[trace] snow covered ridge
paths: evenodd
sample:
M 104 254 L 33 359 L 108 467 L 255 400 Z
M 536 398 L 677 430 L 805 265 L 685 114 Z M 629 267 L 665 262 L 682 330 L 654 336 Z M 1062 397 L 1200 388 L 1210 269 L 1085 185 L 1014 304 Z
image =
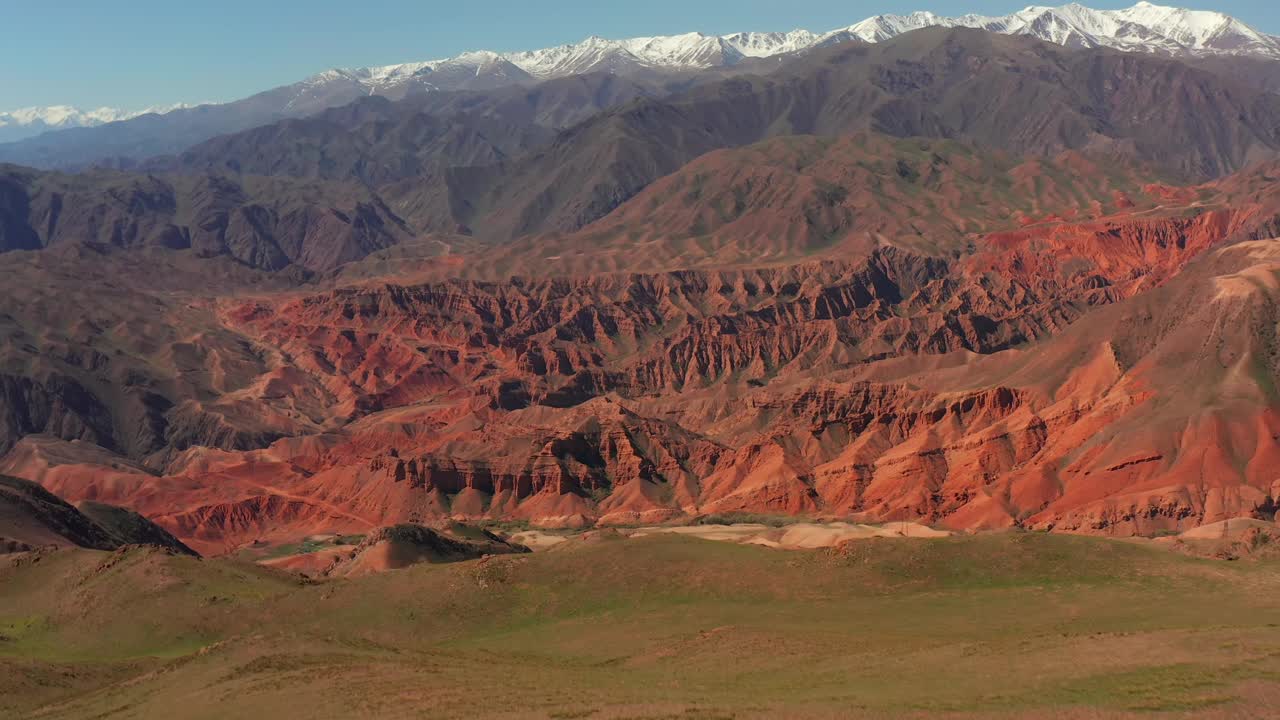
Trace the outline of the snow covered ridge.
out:
M 593 36 L 579 43 L 533 51 L 509 53 L 471 52 L 447 59 L 397 65 L 330 71 L 310 79 L 317 83 L 338 76 L 361 83 L 373 93 L 411 81 L 432 85 L 431 79 L 467 72 L 477 75 L 494 72 L 540 80 L 591 71 L 620 71 L 639 68 L 670 69 L 699 69 L 736 64 L 745 58 L 772 57 L 852 38 L 876 43 L 911 30 L 932 26 L 977 28 L 1007 34 L 1028 35 L 1070 47 L 1102 47 L 1176 55 L 1255 55 L 1280 59 L 1280 38 L 1263 33 L 1223 13 L 1158 6 L 1144 1 L 1122 10 L 1094 10 L 1074 3 L 1057 7 L 1032 6 L 1003 17 L 972 15 L 945 17 L 928 12 L 876 16 L 847 27 L 817 34 L 803 29 L 785 33 L 740 33 L 718 37 L 701 33 L 613 40 Z
M 816 34 L 803 29 L 785 33 L 740 33 L 723 36 L 713 36 L 695 32 L 672 36 L 644 37 L 614 40 L 593 36 L 581 42 L 533 51 L 506 53 L 476 51 L 445 59 L 377 67 L 331 70 L 309 79 L 312 83 L 323 83 L 340 77 L 358 82 L 376 92 L 411 82 L 444 88 L 454 85 L 448 79 L 466 72 L 476 76 L 499 74 L 515 79 L 542 80 L 596 71 L 629 72 L 648 68 L 662 70 L 693 70 L 732 65 L 746 58 L 777 56 L 813 47 L 834 38 L 838 33 Z M 438 77 L 442 82 L 432 83 Z
M 1180 9 L 1140 2 L 1127 10 L 1094 10 L 1074 3 L 1057 7 L 1032 6 L 1002 17 L 971 15 L 945 17 L 926 12 L 872 17 L 850 26 L 821 33 L 799 30 L 788 32 L 748 32 L 717 36 L 699 33 L 615 40 L 593 37 L 577 43 L 539 50 L 505 53 L 477 50 L 446 59 L 373 67 L 328 70 L 289 87 L 294 91 L 280 113 L 305 114 L 348 101 L 352 93 L 395 95 L 411 90 L 482 89 L 591 72 L 633 73 L 647 70 L 695 70 L 733 65 L 751 58 L 777 57 L 853 38 L 875 43 L 918 28 L 934 26 L 978 28 L 1006 34 L 1028 35 L 1070 47 L 1106 47 L 1171 55 L 1249 55 L 1280 60 L 1280 37 L 1264 34 L 1234 18 L 1218 12 Z M 49 130 L 98 125 L 154 112 L 160 113 L 191 106 L 180 104 L 129 112 L 106 107 L 87 111 L 65 106 L 26 109 L 0 113 L 0 142 L 8 142 Z
M 1109 47 L 1129 51 L 1143 51 L 1176 55 L 1258 55 L 1280 58 L 1280 38 L 1257 31 L 1237 19 L 1218 12 L 1180 9 L 1141 2 L 1129 8 L 1118 10 L 1094 10 L 1074 3 L 1058 7 L 1032 6 L 1003 17 L 971 15 L 951 18 L 920 11 L 906 16 L 882 15 L 867 19 L 847 29 L 852 34 L 870 42 L 881 41 L 907 31 L 930 26 L 969 27 L 1007 34 L 1028 35 L 1070 47 Z
M 19 125 L 23 126 L 39 124 L 49 127 L 68 127 L 109 122 L 124 119 L 130 116 L 115 108 L 103 107 L 88 111 L 65 105 L 24 108 L 7 112 L 0 112 L 0 127 Z
M 46 129 L 56 129 L 94 126 L 127 119 L 150 113 L 162 114 L 178 109 L 193 107 L 193 105 L 179 103 L 174 105 L 152 107 L 136 111 L 127 111 L 109 107 L 103 107 L 87 110 L 65 105 L 26 108 L 5 112 L 0 110 L 0 128 L 19 126 L 41 126 Z
M 189 104 L 180 103 L 172 105 L 152 107 L 135 111 L 128 111 L 107 107 L 86 110 L 66 105 L 24 108 L 5 112 L 0 110 L 0 143 L 16 142 L 47 132 L 74 128 L 93 127 L 113 122 L 127 120 L 151 113 L 163 114 L 179 109 L 195 107 Z

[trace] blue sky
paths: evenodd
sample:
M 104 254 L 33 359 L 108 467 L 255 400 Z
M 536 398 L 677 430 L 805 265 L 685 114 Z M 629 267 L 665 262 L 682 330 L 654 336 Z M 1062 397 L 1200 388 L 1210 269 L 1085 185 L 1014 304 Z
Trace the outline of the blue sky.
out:
M 572 42 L 592 34 L 613 37 L 674 33 L 695 30 L 711 33 L 802 28 L 821 31 L 842 27 L 877 13 L 925 9 L 944 14 L 1005 14 L 1029 3 L 988 0 L 630 0 L 293 0 L 221 0 L 214 2 L 175 0 L 0 0 L 4 26 L 0 41 L 0 111 L 35 105 L 65 104 L 135 108 L 180 101 L 231 100 L 329 68 L 384 64 L 446 57 L 468 49 L 521 50 Z M 1275 0 L 1221 0 L 1215 4 L 1187 3 L 1193 7 L 1225 11 L 1264 31 L 1280 34 L 1280 13 Z M 1126 7 L 1132 0 L 1084 2 L 1096 8 Z

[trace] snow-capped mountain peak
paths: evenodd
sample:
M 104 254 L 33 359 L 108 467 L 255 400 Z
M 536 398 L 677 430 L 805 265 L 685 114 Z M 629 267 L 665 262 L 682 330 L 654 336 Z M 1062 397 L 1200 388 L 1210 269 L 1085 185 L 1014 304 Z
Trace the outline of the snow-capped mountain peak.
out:
M 790 32 L 743 32 L 725 36 L 720 39 L 745 57 L 770 57 L 775 55 L 799 51 L 815 45 L 822 37 L 807 30 L 795 30 Z
M 626 72 L 640 69 L 691 70 L 736 64 L 746 59 L 778 56 L 801 51 L 832 41 L 853 37 L 875 44 L 909 31 L 927 27 L 969 27 L 1009 34 L 1029 35 L 1070 47 L 1110 47 L 1124 50 L 1196 55 L 1225 54 L 1256 54 L 1280 59 L 1280 39 L 1258 31 L 1223 13 L 1160 6 L 1144 1 L 1123 10 L 1095 10 L 1076 3 L 1054 7 L 1033 5 L 1000 18 L 973 14 L 949 18 L 923 10 L 903 15 L 883 14 L 822 34 L 800 29 L 787 32 L 743 32 L 721 36 L 693 32 L 676 35 L 612 40 L 593 35 L 580 42 L 537 50 L 507 53 L 467 52 L 450 59 L 343 71 L 367 84 L 371 92 L 389 91 L 410 82 L 423 82 L 426 74 L 439 72 L 441 68 L 469 69 L 474 77 L 483 75 L 488 67 L 501 68 L 510 79 L 515 69 L 532 79 L 541 80 L 594 71 Z
M 576 43 L 522 52 L 469 51 L 449 58 L 382 66 L 328 70 L 276 91 L 289 98 L 272 112 L 300 116 L 345 102 L 361 94 L 397 97 L 415 91 L 482 89 L 533 82 L 589 72 L 634 73 L 648 71 L 692 71 L 738 64 L 761 58 L 778 57 L 853 38 L 876 44 L 910 31 L 932 26 L 977 28 L 1004 34 L 1027 35 L 1069 47 L 1102 47 L 1179 56 L 1246 55 L 1280 60 L 1280 40 L 1223 13 L 1157 5 L 1145 0 L 1122 10 L 1096 10 L 1074 3 L 1054 7 L 1033 5 L 1005 16 L 994 17 L 972 14 L 946 18 L 927 11 L 878 15 L 846 27 L 820 33 L 800 29 L 787 32 L 742 32 L 720 36 L 694 32 L 675 35 L 609 39 L 594 35 Z M 95 125 L 125 119 L 149 112 L 163 112 L 180 106 L 129 112 L 108 108 L 83 111 L 65 105 L 0 112 L 0 143 L 54 129 Z
M 873 43 L 883 41 L 908 31 L 934 26 L 953 26 L 959 23 L 955 20 L 940 17 L 927 10 L 904 15 L 880 15 L 868 18 L 845 29 L 850 34 L 864 41 Z M 980 16 L 966 16 L 966 18 L 977 18 Z
M 848 32 L 869 42 L 879 42 L 906 31 L 932 26 L 977 28 L 1007 34 L 1029 35 L 1070 47 L 1109 47 L 1129 51 L 1140 51 L 1179 55 L 1246 54 L 1280 58 L 1280 39 L 1260 32 L 1233 17 L 1214 11 L 1191 10 L 1157 5 L 1143 1 L 1129 8 L 1117 10 L 1095 10 L 1076 3 L 1056 7 L 1031 6 L 1002 17 L 967 15 L 953 18 L 936 16 L 928 12 L 876 16 L 847 28 Z
M 0 112 L 0 127 L 34 125 L 38 124 L 50 127 L 70 127 L 91 124 L 99 124 L 129 118 L 132 114 L 118 109 L 107 107 L 85 110 L 66 105 L 55 105 L 44 107 L 29 107 L 6 112 Z
M 110 107 L 100 107 L 86 110 L 67 105 L 22 108 L 10 111 L 0 111 L 0 142 L 8 142 L 37 135 L 47 131 L 81 127 L 91 127 L 117 121 L 126 120 L 146 114 L 155 113 L 161 114 L 193 105 L 180 103 L 175 105 L 151 107 L 140 110 L 128 111 Z

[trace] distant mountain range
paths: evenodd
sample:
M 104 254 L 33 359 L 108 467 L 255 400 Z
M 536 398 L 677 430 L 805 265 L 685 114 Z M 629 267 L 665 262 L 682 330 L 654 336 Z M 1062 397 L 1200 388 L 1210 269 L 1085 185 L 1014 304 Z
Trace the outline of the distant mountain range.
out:
M 849 33 L 869 42 L 877 42 L 911 30 L 932 26 L 969 27 L 1007 34 L 1026 35 L 1071 47 L 1109 47 L 1122 50 L 1181 55 L 1259 55 L 1280 59 L 1280 38 L 1257 31 L 1239 20 L 1219 12 L 1191 10 L 1156 5 L 1144 1 L 1124 10 L 1095 10 L 1073 3 L 1057 7 L 1031 6 L 1003 17 L 990 17 L 970 14 L 959 17 L 941 17 L 928 12 L 917 12 L 906 16 L 882 15 L 867 19 L 847 29 Z
M 594 72 L 605 72 L 634 77 L 664 77 L 717 69 L 750 73 L 762 63 L 842 41 L 880 42 L 909 31 L 931 26 L 976 28 L 1006 34 L 1029 36 L 1070 47 L 1104 47 L 1221 62 L 1234 57 L 1253 63 L 1244 73 L 1255 83 L 1273 89 L 1280 85 L 1280 37 L 1263 33 L 1230 16 L 1217 12 L 1180 9 L 1141 2 L 1123 10 L 1095 10 L 1076 4 L 1053 7 L 1032 6 L 1000 18 L 972 14 L 948 18 L 928 12 L 875 16 L 850 26 L 822 33 L 799 30 L 788 32 L 751 32 L 720 36 L 699 33 L 618 40 L 590 37 L 582 42 L 526 52 L 471 51 L 451 58 L 376 67 L 335 69 L 231 103 L 196 107 L 176 106 L 169 112 L 154 108 L 131 114 L 107 108 L 86 112 L 63 106 L 0 113 L 0 141 L 26 140 L 0 146 L 0 161 L 43 167 L 74 167 L 107 160 L 128 161 L 181 151 L 211 137 L 293 117 L 304 117 L 373 94 L 397 99 L 435 91 L 484 90 Z
M 942 17 L 929 12 L 875 16 L 850 26 L 819 34 L 800 29 L 786 33 L 752 32 L 718 36 L 694 32 L 681 35 L 609 40 L 593 36 L 579 43 L 517 53 L 471 52 L 447 59 L 378 67 L 328 71 L 308 80 L 314 84 L 339 81 L 357 82 L 376 94 L 412 84 L 439 89 L 455 88 L 461 79 L 471 83 L 474 77 L 541 80 L 595 71 L 694 70 L 733 65 L 748 59 L 773 57 L 853 39 L 874 43 L 923 27 L 968 27 L 1006 34 L 1027 35 L 1070 47 L 1101 47 L 1175 55 L 1256 55 L 1280 59 L 1280 37 L 1266 35 L 1223 13 L 1180 9 L 1143 2 L 1124 10 L 1094 10 L 1074 3 L 1058 7 L 1031 6 L 1010 15 L 993 17 L 970 14 L 958 17 Z
M 121 121 L 147 114 L 164 114 L 193 105 L 178 103 L 173 105 L 152 107 L 141 110 L 131 111 L 108 107 L 85 110 L 65 105 L 26 108 L 0 113 L 0 142 L 12 142 L 35 136 L 49 131 L 85 127 L 93 127 L 108 123 Z
M 103 246 L 188 248 L 205 257 L 229 256 L 248 266 L 275 271 L 294 265 L 321 274 L 407 239 L 445 234 L 484 244 L 583 231 L 662 178 L 713 151 L 738 148 L 784 136 L 839 137 L 868 130 L 897 138 L 946 138 L 994 152 L 1052 158 L 1067 150 L 1124 159 L 1161 177 L 1204 182 L 1280 154 L 1280 96 L 1171 58 L 1101 49 L 1070 49 L 1033 38 L 972 29 L 929 27 L 876 44 L 841 43 L 802 54 L 766 74 L 662 85 L 602 72 L 487 90 L 423 93 L 397 101 L 375 95 L 303 118 L 290 118 L 206 140 L 178 154 L 135 163 L 134 172 L 92 172 L 76 175 L 0 166 L 0 252 L 88 242 Z M 815 215 L 806 224 L 830 236 L 846 226 Z M 686 224 L 704 235 L 716 224 L 710 217 Z M 637 212 L 656 216 L 663 199 Z

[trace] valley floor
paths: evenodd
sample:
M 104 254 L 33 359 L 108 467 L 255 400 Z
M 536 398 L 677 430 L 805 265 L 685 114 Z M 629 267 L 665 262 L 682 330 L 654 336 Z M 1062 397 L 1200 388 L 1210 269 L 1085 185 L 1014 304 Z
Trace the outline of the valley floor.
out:
M 786 551 L 666 533 L 620 540 L 608 533 L 573 539 L 541 552 L 406 569 L 349 580 L 314 581 L 233 559 L 199 560 L 139 547 L 111 553 L 80 550 L 19 554 L 0 559 L 0 717 L 24 718 L 422 717 L 599 718 L 902 717 L 1271 717 L 1280 697 L 1280 563 L 1264 550 L 1232 562 L 1190 556 L 1148 543 L 1035 533 L 1008 533 L 938 538 L 869 538 L 825 549 Z

